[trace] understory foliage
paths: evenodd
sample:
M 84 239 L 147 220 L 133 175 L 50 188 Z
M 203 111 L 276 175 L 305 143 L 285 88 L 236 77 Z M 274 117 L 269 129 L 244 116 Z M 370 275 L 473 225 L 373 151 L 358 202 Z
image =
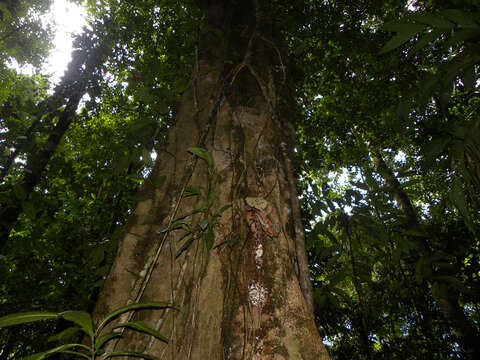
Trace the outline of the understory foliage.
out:
M 480 314 L 480 112 L 479 80 L 480 46 L 480 2 L 475 0 L 361 1 L 274 1 L 271 8 L 288 48 L 292 93 L 296 101 L 297 156 L 296 167 L 314 295 L 316 321 L 333 359 L 472 359 L 479 354 Z M 90 26 L 75 42 L 74 58 L 62 81 L 51 94 L 47 77 L 21 75 L 7 65 L 13 60 L 39 67 L 49 50 L 49 32 L 38 19 L 51 1 L 32 1 L 4 1 L 0 5 L 0 230 L 7 234 L 0 245 L 0 316 L 23 311 L 61 311 L 68 309 L 91 311 L 113 260 L 125 221 L 135 204 L 137 191 L 153 165 L 155 150 L 163 146 L 166 130 L 174 121 L 180 96 L 190 85 L 190 75 L 194 69 L 198 28 L 202 15 L 190 1 L 162 0 L 90 0 L 86 2 Z M 12 359 L 51 348 L 47 338 L 69 326 L 61 319 L 0 330 L 0 359 Z M 68 121 L 63 133 L 59 125 L 67 117 Z

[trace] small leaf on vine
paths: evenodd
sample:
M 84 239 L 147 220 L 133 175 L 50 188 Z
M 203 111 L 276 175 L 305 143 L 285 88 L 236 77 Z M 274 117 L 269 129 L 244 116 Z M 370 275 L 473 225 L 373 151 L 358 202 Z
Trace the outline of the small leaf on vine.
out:
M 203 159 L 207 162 L 208 166 L 212 167 L 214 163 L 213 158 L 213 157 L 210 152 L 202 148 L 194 147 L 190 147 L 187 151 Z
M 210 229 L 205 235 L 205 243 L 208 250 L 211 250 L 214 244 L 214 234 L 212 229 Z

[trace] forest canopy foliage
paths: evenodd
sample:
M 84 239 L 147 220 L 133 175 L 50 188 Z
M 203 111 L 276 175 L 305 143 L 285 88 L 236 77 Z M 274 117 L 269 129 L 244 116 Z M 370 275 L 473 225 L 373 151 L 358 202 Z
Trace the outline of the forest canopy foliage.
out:
M 297 136 L 296 169 L 314 296 L 316 322 L 333 359 L 473 359 L 480 354 L 480 101 L 479 90 L 480 38 L 480 0 L 357 1 L 273 0 L 270 8 L 287 46 L 290 86 L 296 105 L 295 120 Z M 136 192 L 151 169 L 156 151 L 162 146 L 167 129 L 174 122 L 181 94 L 190 86 L 190 77 L 195 65 L 196 36 L 202 14 L 190 1 L 162 0 L 90 0 L 85 2 L 90 23 L 74 42 L 73 59 L 61 82 L 49 93 L 49 79 L 39 73 L 32 76 L 20 74 L 9 65 L 14 61 L 40 68 L 51 46 L 51 30 L 43 27 L 39 17 L 50 7 L 51 0 L 0 1 L 0 316 L 25 311 L 92 310 L 115 255 L 123 227 L 136 202 Z M 63 321 L 0 329 L 0 359 L 12 359 L 52 347 L 47 339 L 67 326 Z

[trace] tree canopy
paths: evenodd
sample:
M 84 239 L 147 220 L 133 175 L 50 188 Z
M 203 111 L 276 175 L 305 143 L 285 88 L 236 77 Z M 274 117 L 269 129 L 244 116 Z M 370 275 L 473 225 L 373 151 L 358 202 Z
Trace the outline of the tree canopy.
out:
M 297 135 L 295 169 L 302 210 L 317 325 L 333 359 L 473 359 L 480 354 L 480 102 L 479 91 L 480 37 L 480 2 L 475 0 L 362 1 L 274 0 L 270 9 L 286 44 L 289 87 L 296 106 L 294 115 Z M 0 316 L 22 311 L 92 310 L 113 260 L 123 227 L 137 200 L 137 191 L 151 170 L 157 152 L 177 114 L 180 96 L 190 87 L 196 62 L 198 33 L 203 15 L 194 1 L 158 0 L 86 0 L 89 25 L 75 40 L 72 63 L 51 94 L 48 78 L 39 73 L 32 76 L 19 74 L 8 65 L 12 61 L 39 67 L 50 49 L 51 32 L 39 20 L 52 1 L 32 1 L 3 1 L 0 6 Z M 54 321 L 0 330 L 0 359 L 11 359 L 48 348 L 48 339 L 67 325 Z

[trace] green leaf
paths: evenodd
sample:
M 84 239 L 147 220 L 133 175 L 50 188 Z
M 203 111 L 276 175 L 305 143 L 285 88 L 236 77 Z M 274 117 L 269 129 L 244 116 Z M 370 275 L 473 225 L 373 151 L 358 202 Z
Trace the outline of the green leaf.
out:
M 455 24 L 435 14 L 427 13 L 417 13 L 412 15 L 408 17 L 416 22 L 417 22 L 429 25 L 436 28 L 447 29 L 451 29 L 455 27 Z
M 336 267 L 337 263 L 340 259 L 340 254 L 335 254 L 328 260 L 325 266 L 326 269 L 332 269 L 335 265 Z
M 107 324 L 122 314 L 129 311 L 147 309 L 162 309 L 167 308 L 172 306 L 168 303 L 164 302 L 146 302 L 142 303 L 138 303 L 125 306 L 118 309 L 106 315 L 105 317 L 99 325 L 97 329 L 96 333 L 99 334 L 102 328 Z
M 465 28 L 479 28 L 478 19 L 478 13 L 476 14 L 467 13 L 457 9 L 449 9 L 438 12 L 443 16 L 448 19 Z
M 174 230 L 182 228 L 185 224 L 186 222 L 182 220 L 180 220 L 172 222 L 168 229 L 168 231 Z
M 7 3 L 8 2 L 1 2 L 0 5 L 0 9 L 2 17 L 2 21 L 5 21 L 6 23 L 12 19 L 13 19 L 12 15 L 8 8 Z
M 331 289 L 332 292 L 344 298 L 345 299 L 350 299 L 351 297 L 351 295 L 347 294 L 343 289 L 336 287 L 335 287 Z
M 340 272 L 334 276 L 330 279 L 329 280 L 328 278 L 329 282 L 328 286 L 334 291 L 333 289 L 337 284 L 345 279 L 347 275 L 345 272 Z
M 461 214 L 468 213 L 468 211 L 465 197 L 465 193 L 462 188 L 462 184 L 458 178 L 455 178 L 452 184 L 452 190 L 451 188 L 450 198 L 453 204 L 457 207 Z
M 426 167 L 430 167 L 435 161 L 446 149 L 447 144 L 451 141 L 449 137 L 440 137 L 434 139 L 427 144 L 424 148 L 422 152 L 424 153 L 425 165 Z
M 208 226 L 209 224 L 209 220 L 207 219 L 202 219 L 198 224 L 201 229 L 201 230 L 205 230 Z
M 58 318 L 57 314 L 49 312 L 25 312 L 23 313 L 18 313 L 5 316 L 0 318 L 0 328 L 8 327 L 9 326 L 32 322 L 43 320 L 54 319 Z
M 476 38 L 476 37 L 480 36 L 480 30 L 478 29 L 461 29 L 459 30 L 455 30 L 452 36 L 450 36 L 444 43 L 442 48 L 447 49 L 453 46 L 455 46 L 467 40 Z
M 326 294 L 315 294 L 315 304 L 319 309 L 323 308 L 326 304 L 328 299 L 328 295 Z
M 194 147 L 190 147 L 187 151 L 203 159 L 207 162 L 208 166 L 212 167 L 214 163 L 213 157 L 212 157 L 211 153 L 206 150 L 202 148 Z
M 108 264 L 105 265 L 100 267 L 95 271 L 95 275 L 99 276 L 97 277 L 102 277 L 107 275 L 110 269 L 110 265 Z
M 380 51 L 379 54 L 384 54 L 395 49 L 403 44 L 415 36 L 419 32 L 424 30 L 425 26 L 411 23 L 397 22 L 392 22 L 384 25 L 384 29 L 391 31 L 395 31 L 399 33 L 388 41 L 385 45 Z
M 313 230 L 314 233 L 323 235 L 327 237 L 333 244 L 337 243 L 338 240 L 336 238 L 330 231 L 326 225 L 321 222 L 316 223 Z
M 186 187 L 185 188 L 185 192 L 186 192 L 191 196 L 193 196 L 201 194 L 200 190 L 195 186 L 191 185 Z
M 432 263 L 431 259 L 425 259 L 421 258 L 416 264 L 415 269 L 415 277 L 418 284 L 421 284 L 424 280 L 428 280 L 431 279 L 432 273 L 431 263 Z
M 142 148 L 142 159 L 145 165 L 150 166 L 154 165 L 153 164 L 153 161 L 151 157 L 151 153 L 146 147 Z
M 100 264 L 103 260 L 105 255 L 105 251 L 103 247 L 100 246 L 93 249 L 90 255 L 89 260 L 89 264 L 96 266 Z
M 474 225 L 471 218 L 467 203 L 466 194 L 464 190 L 460 179 L 456 177 L 453 181 L 452 186 L 450 193 L 450 199 L 455 206 L 458 210 L 464 219 L 465 223 L 470 230 L 474 233 Z
M 93 331 L 93 324 L 92 319 L 89 313 L 84 311 L 68 311 L 64 312 L 59 314 L 59 315 L 66 320 L 71 321 L 80 326 L 89 336 L 93 337 L 94 332 Z
M 206 204 L 206 208 L 210 208 L 212 206 L 215 199 L 215 193 L 212 191 L 208 193 L 207 198 Z
M 23 201 L 26 199 L 27 195 L 25 191 L 21 185 L 17 183 L 13 186 L 13 192 L 16 197 L 18 200 Z
M 234 246 L 236 244 L 240 241 L 241 237 L 239 234 L 235 234 L 234 237 L 233 235 L 229 241 L 229 245 L 231 246 Z
M 228 204 L 226 205 L 221 208 L 220 209 L 215 215 L 218 217 L 220 217 L 223 213 L 224 212 L 232 206 L 231 204 Z
M 185 219 L 186 218 L 197 213 L 202 212 L 200 209 L 195 209 L 179 216 L 172 220 L 172 222 L 174 222 Z
M 208 250 L 211 250 L 214 244 L 214 234 L 213 229 L 210 229 L 205 235 L 205 243 Z
M 426 26 L 419 24 L 418 24 L 411 22 L 407 22 L 403 20 L 399 20 L 397 21 L 393 21 L 385 23 L 382 28 L 384 30 L 392 32 L 396 32 L 402 34 L 409 34 L 409 38 L 410 37 L 415 34 L 424 30 Z
M 90 359 L 90 357 L 85 354 L 79 352 L 75 352 L 69 351 L 67 350 L 77 347 L 86 348 L 84 349 L 89 350 L 89 348 L 84 345 L 80 344 L 67 344 L 56 347 L 44 352 L 31 355 L 23 358 L 23 360 L 41 360 L 58 353 L 74 353 L 75 355 Z
M 28 202 L 23 202 L 22 207 L 23 211 L 28 218 L 32 220 L 34 220 L 37 212 L 35 207 L 30 201 Z
M 127 356 L 141 358 L 149 360 L 158 360 L 160 359 L 152 355 L 142 353 L 134 352 L 114 352 L 116 353 L 112 353 L 108 354 L 101 359 L 106 359 L 112 357 L 122 357 Z
M 405 34 L 399 34 L 395 36 L 385 44 L 385 46 L 380 50 L 379 55 L 381 55 L 389 52 L 397 48 L 409 40 L 412 36 L 412 34 L 408 34 L 404 33 Z
M 182 253 L 188 249 L 192 242 L 193 242 L 194 238 L 192 237 L 193 238 L 189 238 L 181 247 L 177 252 L 176 257 L 179 257 Z
M 97 351 L 102 349 L 103 346 L 111 340 L 115 338 L 122 337 L 121 333 L 113 332 L 109 332 L 98 337 L 95 341 L 95 347 Z
M 436 29 L 420 37 L 416 44 L 411 48 L 408 54 L 408 58 L 409 58 L 432 42 L 440 38 L 440 36 L 444 33 L 444 29 Z
M 48 342 L 60 341 L 64 341 L 69 339 L 73 337 L 77 332 L 81 330 L 79 327 L 69 327 L 59 333 L 49 337 Z
M 137 322 L 131 322 L 119 324 L 113 327 L 116 328 L 124 327 L 132 329 L 152 336 L 166 343 L 168 343 L 168 338 L 167 338 L 144 323 L 140 321 L 135 321 Z
M 105 280 L 104 279 L 100 279 L 98 280 L 94 283 L 92 287 L 94 288 L 99 287 L 97 288 L 102 288 L 104 284 Z
M 417 283 L 420 284 L 423 282 L 423 278 L 422 269 L 424 266 L 424 262 L 421 258 L 415 265 L 415 278 Z
M 469 56 L 469 54 L 462 54 L 457 56 L 454 60 L 447 63 L 441 67 L 440 71 L 441 75 L 441 79 L 439 79 L 443 84 L 447 84 L 460 74 L 466 69 L 474 65 L 480 58 L 480 57 L 474 58 L 476 57 Z M 447 99 L 450 99 L 450 93 L 447 93 L 448 96 Z
M 175 83 L 172 89 L 172 91 L 179 94 L 185 92 L 190 86 L 190 82 L 181 80 L 183 81 L 177 81 L 179 82 Z

